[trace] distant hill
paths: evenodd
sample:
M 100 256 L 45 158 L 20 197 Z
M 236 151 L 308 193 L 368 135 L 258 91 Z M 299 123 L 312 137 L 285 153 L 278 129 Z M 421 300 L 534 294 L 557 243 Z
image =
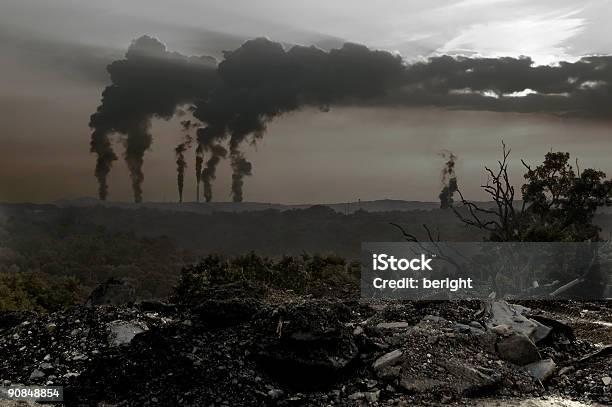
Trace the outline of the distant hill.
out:
M 290 204 L 255 202 L 215 202 L 207 203 L 187 202 L 183 203 L 169 202 L 146 202 L 139 204 L 124 202 L 103 201 L 93 198 L 79 198 L 77 199 L 63 199 L 53 203 L 60 207 L 83 207 L 100 206 L 129 209 L 145 208 L 206 214 L 217 212 L 234 212 L 259 211 L 273 209 L 283 211 L 297 209 L 305 209 L 319 205 L 328 207 L 339 213 L 350 214 L 360 211 L 377 212 L 427 210 L 439 209 L 439 202 L 410 201 L 386 199 L 378 200 L 336 203 L 308 204 Z M 492 203 L 478 202 L 486 207 Z

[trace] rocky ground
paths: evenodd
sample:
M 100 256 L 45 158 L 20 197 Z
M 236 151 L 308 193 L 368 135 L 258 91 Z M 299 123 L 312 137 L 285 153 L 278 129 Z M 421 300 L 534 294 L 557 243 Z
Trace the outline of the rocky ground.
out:
M 65 406 L 352 406 L 487 405 L 573 406 L 593 404 L 612 405 L 612 312 L 611 303 L 541 302 L 515 306 L 502 302 L 403 302 L 365 301 L 349 295 L 338 298 L 312 298 L 241 285 L 212 288 L 201 300 L 190 305 L 147 302 L 117 306 L 81 306 L 47 315 L 0 313 L 0 384 L 61 385 L 65 387 Z

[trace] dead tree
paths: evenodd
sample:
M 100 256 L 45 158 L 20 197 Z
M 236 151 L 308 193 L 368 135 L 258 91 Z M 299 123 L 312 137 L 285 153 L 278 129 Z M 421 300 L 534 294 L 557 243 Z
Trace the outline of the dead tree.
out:
M 489 241 L 520 241 L 521 223 L 526 210 L 524 200 L 519 210 L 515 209 L 515 190 L 509 179 L 507 161 L 511 151 L 506 149 L 506 145 L 502 141 L 503 155 L 502 160 L 498 161 L 498 168 L 494 170 L 485 166 L 488 176 L 487 183 L 481 186 L 490 197 L 493 202 L 493 206 L 488 208 L 481 207 L 472 202 L 466 200 L 460 190 L 458 190 L 462 205 L 468 212 L 467 216 L 459 211 L 456 207 L 452 207 L 455 214 L 464 224 L 478 228 L 489 233 Z
M 460 274 L 465 275 L 465 270 L 463 265 L 459 262 L 455 260 L 453 256 L 448 254 L 444 248 L 440 244 L 440 237 L 439 230 L 435 237 L 428 226 L 424 223 L 422 226 L 426 232 L 428 239 L 426 242 L 421 241 L 414 235 L 406 231 L 401 225 L 391 222 L 390 224 L 398 229 L 404 237 L 406 241 L 416 243 L 423 252 L 432 255 L 436 254 L 437 258 L 450 264 L 455 267 L 455 268 Z M 460 253 L 451 247 L 447 248 L 452 251 L 459 257 L 466 258 Z M 433 250 L 427 245 L 431 245 L 436 250 Z

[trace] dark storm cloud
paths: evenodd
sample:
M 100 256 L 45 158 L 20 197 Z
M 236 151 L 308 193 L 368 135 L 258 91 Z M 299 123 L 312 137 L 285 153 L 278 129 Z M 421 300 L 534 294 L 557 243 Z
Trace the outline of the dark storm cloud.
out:
M 549 113 L 557 115 L 608 119 L 612 118 L 612 57 L 608 56 L 585 57 L 574 63 L 562 62 L 555 66 L 535 66 L 530 58 L 454 58 L 447 56 L 430 58 L 427 62 L 416 63 L 406 69 L 406 85 L 394 93 L 394 103 L 404 104 L 498 111 L 537 113 Z M 531 91 L 521 96 L 515 94 L 526 90 Z
M 455 58 L 443 56 L 410 65 L 404 63 L 400 56 L 348 43 L 339 48 L 326 51 L 313 47 L 296 46 L 286 49 L 281 44 L 261 38 L 248 41 L 234 51 L 227 52 L 217 67 L 208 59 L 195 59 L 168 52 L 162 44 L 149 37 L 141 37 L 131 46 L 124 60 L 114 62 L 108 68 L 113 83 L 103 93 L 103 102 L 90 123 L 95 130 L 92 139 L 92 150 L 98 153 L 97 175 L 100 183 L 100 197 L 106 198 L 106 176 L 115 157 L 108 136 L 115 131 L 127 135 L 126 158 L 132 177 L 136 200 L 141 199 L 142 161 L 145 150 L 150 147 L 149 119 L 154 116 L 169 119 L 180 103 L 193 103 L 192 114 L 204 124 L 196 133 L 198 159 L 196 169 L 204 184 L 204 193 L 207 200 L 212 199 L 212 187 L 217 165 L 228 153 L 224 145 L 228 146 L 232 170 L 232 194 L 235 201 L 242 201 L 244 177 L 252 174 L 252 166 L 239 148 L 245 142 L 255 142 L 264 135 L 267 123 L 279 116 L 306 106 L 315 106 L 325 113 L 334 105 L 381 105 L 437 106 L 445 108 L 539 113 L 608 119 L 612 118 L 612 57 L 587 57 L 573 63 L 563 62 L 555 66 L 535 66 L 530 58 Z

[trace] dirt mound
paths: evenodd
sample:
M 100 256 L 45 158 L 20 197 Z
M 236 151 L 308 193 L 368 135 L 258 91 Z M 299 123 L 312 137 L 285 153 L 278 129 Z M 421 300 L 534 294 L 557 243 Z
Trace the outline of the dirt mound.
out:
M 200 303 L 174 305 L 150 302 L 123 306 L 77 307 L 47 315 L 27 313 L 8 313 L 0 315 L 0 363 L 0 384 L 40 384 L 65 386 L 66 405 L 233 406 L 272 405 L 396 405 L 403 406 L 460 402 L 470 404 L 473 397 L 499 400 L 557 395 L 591 402 L 610 403 L 611 351 L 572 335 L 570 316 L 567 325 L 556 319 L 552 306 L 543 311 L 504 304 L 489 308 L 477 301 L 447 302 L 394 302 L 321 299 L 284 295 L 269 297 L 242 292 L 238 286 L 208 292 Z M 501 343 L 521 334 L 527 340 L 511 342 L 517 352 L 533 346 L 536 352 L 534 365 L 506 358 Z M 536 320 L 549 330 L 526 332 L 513 325 L 513 320 L 533 328 Z M 500 308 L 516 316 L 509 320 L 491 314 Z M 560 307 L 564 311 L 574 303 Z M 492 326 L 491 321 L 505 322 Z

